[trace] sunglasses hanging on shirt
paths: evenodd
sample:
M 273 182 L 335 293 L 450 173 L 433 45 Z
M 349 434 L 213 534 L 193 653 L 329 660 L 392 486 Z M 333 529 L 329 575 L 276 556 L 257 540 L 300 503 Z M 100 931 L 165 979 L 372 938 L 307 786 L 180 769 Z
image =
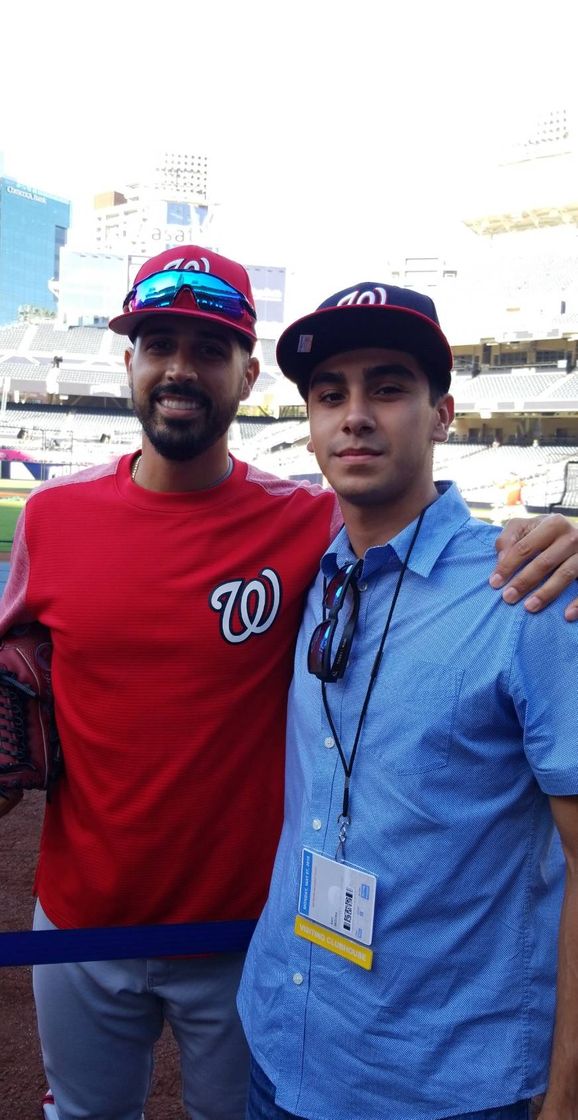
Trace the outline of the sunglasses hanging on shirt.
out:
M 357 580 L 363 566 L 363 560 L 357 560 L 340 569 L 332 578 L 326 588 L 323 601 L 324 614 L 327 613 L 322 622 L 315 628 L 309 645 L 308 656 L 308 671 L 324 682 L 336 681 L 343 676 L 348 662 L 359 611 L 360 597 Z M 341 612 L 347 600 L 350 591 L 350 613 L 344 625 L 343 632 L 335 655 L 332 659 L 332 647 Z
M 323 602 L 323 610 L 329 613 L 315 629 L 310 642 L 308 654 L 308 670 L 320 679 L 324 710 L 338 751 L 345 778 L 341 812 L 338 816 L 338 845 L 335 858 L 344 859 L 347 833 L 351 821 L 350 808 L 350 784 L 353 767 L 371 695 L 378 673 L 385 644 L 410 557 L 421 528 L 427 507 L 421 511 L 407 552 L 403 561 L 370 675 L 348 762 L 330 710 L 327 695 L 327 684 L 337 681 L 343 676 L 351 650 L 359 609 L 359 590 L 356 581 L 364 566 L 361 559 L 350 563 L 338 571 L 326 587 Z M 340 613 L 346 601 L 350 592 L 351 609 L 334 660 L 331 659 L 332 644 Z

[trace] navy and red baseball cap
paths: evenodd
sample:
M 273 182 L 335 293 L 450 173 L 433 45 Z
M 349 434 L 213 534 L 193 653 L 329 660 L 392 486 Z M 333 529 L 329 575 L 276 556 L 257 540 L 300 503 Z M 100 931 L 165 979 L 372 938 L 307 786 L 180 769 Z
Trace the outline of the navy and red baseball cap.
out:
M 133 340 L 141 323 L 159 313 L 206 320 L 220 324 L 242 335 L 253 343 L 256 339 L 256 314 L 249 276 L 243 266 L 206 248 L 193 245 L 184 245 L 166 250 L 145 262 L 137 272 L 133 285 L 123 303 L 123 313 L 109 321 L 109 326 L 115 333 L 128 336 Z
M 443 394 L 449 390 L 453 365 L 452 351 L 440 326 L 435 306 L 430 297 L 412 290 L 388 284 L 364 281 L 330 296 L 313 312 L 290 325 L 280 336 L 277 347 L 277 362 L 284 375 L 296 383 L 302 396 L 307 399 L 310 374 L 317 365 L 333 355 L 357 349 L 378 347 L 403 351 L 416 357 L 429 380 Z

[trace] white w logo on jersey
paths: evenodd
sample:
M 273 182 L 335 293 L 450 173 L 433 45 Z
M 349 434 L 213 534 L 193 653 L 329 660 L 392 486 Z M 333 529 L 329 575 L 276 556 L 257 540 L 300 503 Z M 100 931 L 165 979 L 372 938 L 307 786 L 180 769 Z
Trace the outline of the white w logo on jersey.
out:
M 272 569 L 266 568 L 260 572 L 260 577 L 249 580 L 231 580 L 221 584 L 212 592 L 210 599 L 210 607 L 221 614 L 221 632 L 226 641 L 236 644 L 246 641 L 251 635 L 258 635 L 270 628 L 278 614 L 281 601 L 281 587 L 278 575 Z

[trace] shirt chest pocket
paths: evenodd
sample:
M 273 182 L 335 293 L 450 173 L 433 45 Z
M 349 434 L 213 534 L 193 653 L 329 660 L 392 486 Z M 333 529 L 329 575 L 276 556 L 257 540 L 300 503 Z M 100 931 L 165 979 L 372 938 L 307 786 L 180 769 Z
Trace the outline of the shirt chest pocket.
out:
M 448 762 L 464 671 L 460 668 L 452 669 L 438 663 L 408 659 L 400 666 L 384 661 L 374 689 L 366 719 L 366 733 L 384 767 L 398 774 L 424 772 L 444 767 Z

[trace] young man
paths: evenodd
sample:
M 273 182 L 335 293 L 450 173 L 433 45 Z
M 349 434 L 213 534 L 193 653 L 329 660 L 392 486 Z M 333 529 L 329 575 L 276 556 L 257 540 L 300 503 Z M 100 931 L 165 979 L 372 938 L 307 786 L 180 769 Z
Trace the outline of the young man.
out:
M 575 691 L 578 633 L 551 607 L 533 620 L 521 607 L 510 609 L 489 589 L 486 576 L 497 530 L 472 518 L 454 483 L 433 484 L 433 444 L 445 440 L 454 412 L 450 386 L 451 354 L 429 298 L 385 284 L 366 283 L 339 293 L 283 332 L 278 347 L 279 366 L 307 398 L 313 450 L 340 503 L 345 526 L 326 552 L 298 637 L 288 714 L 285 820 L 268 901 L 249 950 L 238 1004 L 254 1058 L 248 1119 L 371 1120 L 439 1120 L 446 1117 L 526 1120 L 531 1098 L 546 1091 L 542 1120 L 576 1117 L 578 1110 L 578 770 Z M 554 838 L 555 821 L 567 859 L 559 954 L 556 950 L 562 876 Z
M 257 377 L 255 315 L 248 275 L 240 265 L 196 246 L 161 253 L 142 267 L 111 329 L 130 338 L 125 365 L 143 430 L 142 452 L 43 486 L 31 496 L 17 530 L 11 574 L 0 614 L 1 631 L 18 621 L 38 619 L 51 629 L 54 647 L 53 682 L 66 769 L 47 808 L 36 883 L 38 929 L 256 919 L 264 904 L 281 823 L 286 701 L 294 643 L 306 590 L 317 572 L 319 559 L 342 522 L 331 492 L 273 478 L 228 456 L 227 428 Z M 198 1120 L 235 1120 L 243 1115 L 249 1061 L 234 1002 L 242 954 L 182 960 L 144 960 L 39 966 L 33 974 L 43 1055 L 60 1120 L 135 1120 L 141 1115 L 150 1082 L 153 1046 L 167 1018 L 180 1046 L 186 1108 Z M 556 564 L 564 560 L 566 534 L 551 543 L 557 520 L 535 530 Z

